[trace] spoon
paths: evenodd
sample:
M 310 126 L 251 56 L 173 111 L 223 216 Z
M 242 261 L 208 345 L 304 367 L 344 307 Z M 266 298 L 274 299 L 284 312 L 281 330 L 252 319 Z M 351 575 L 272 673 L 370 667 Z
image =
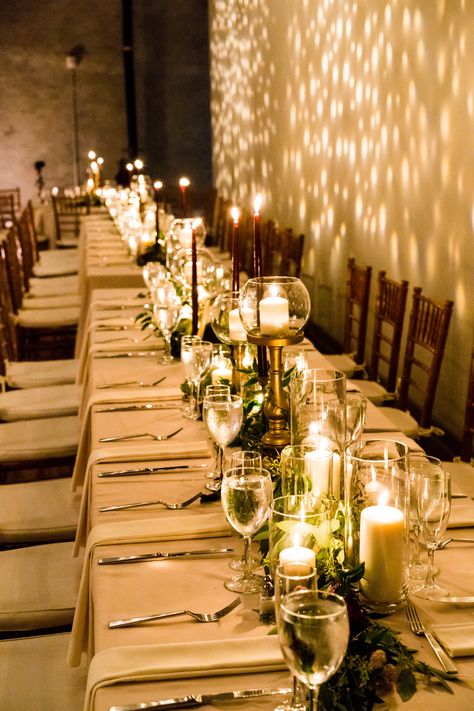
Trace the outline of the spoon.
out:
M 452 542 L 469 543 L 474 543 L 474 538 L 449 538 L 444 541 L 440 542 L 437 547 L 437 550 L 443 550 L 446 546 Z
M 167 376 L 163 376 L 163 377 L 151 383 L 146 383 L 142 381 L 130 381 L 120 382 L 103 385 L 97 386 L 97 389 L 104 389 L 122 387 L 130 385 L 136 385 L 140 387 L 153 387 L 159 384 L 165 380 Z

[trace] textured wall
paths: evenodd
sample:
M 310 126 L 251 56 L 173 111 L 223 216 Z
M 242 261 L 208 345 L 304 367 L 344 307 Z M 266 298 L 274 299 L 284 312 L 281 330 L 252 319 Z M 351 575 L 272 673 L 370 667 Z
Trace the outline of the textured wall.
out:
M 114 176 L 117 162 L 127 144 L 125 129 L 121 40 L 121 0 L 112 0 L 102 3 L 92 0 L 82 0 L 78 3 L 71 0 L 4 0 L 0 4 L 0 187 L 20 186 L 25 199 L 35 194 L 33 162 L 44 159 L 46 165 L 44 175 L 48 185 L 72 185 L 73 179 L 71 118 L 72 113 L 71 78 L 65 67 L 66 54 L 76 45 L 83 44 L 87 51 L 76 71 L 81 172 L 84 176 L 88 149 L 95 148 L 104 156 L 106 172 Z
M 248 205 L 258 190 L 266 196 L 263 212 L 307 235 L 303 274 L 312 296 L 313 319 L 341 340 L 345 267 L 349 255 L 377 270 L 384 268 L 393 279 L 408 279 L 411 287 L 421 285 L 427 295 L 441 299 L 454 298 L 455 307 L 434 415 L 447 428 L 459 436 L 467 392 L 467 376 L 473 332 L 474 119 L 474 3 L 464 0 L 414 0 L 410 2 L 371 0 L 211 0 L 211 69 L 214 179 L 220 191 Z

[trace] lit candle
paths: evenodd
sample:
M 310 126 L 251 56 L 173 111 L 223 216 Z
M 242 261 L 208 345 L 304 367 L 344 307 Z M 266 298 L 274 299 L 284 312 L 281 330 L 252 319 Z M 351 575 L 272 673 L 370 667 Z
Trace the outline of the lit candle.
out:
M 360 526 L 360 561 L 365 563 L 365 572 L 360 584 L 362 592 L 367 599 L 376 602 L 394 603 L 401 598 L 404 579 L 404 516 L 403 512 L 392 506 L 378 504 L 366 508 L 361 511 Z
M 135 168 L 137 172 L 139 172 L 143 170 L 144 164 L 142 160 L 138 158 L 134 160 L 134 168 Z
M 243 342 L 247 340 L 247 335 L 241 320 L 238 307 L 237 309 L 232 309 L 229 313 L 229 336 L 231 341 L 238 342 Z
M 160 234 L 159 211 L 159 203 L 158 196 L 159 198 L 159 193 L 163 187 L 163 183 L 159 180 L 155 180 L 153 184 L 156 209 L 155 223 L 156 227 L 156 238 L 158 241 Z
M 376 473 L 375 468 L 371 465 L 371 479 L 365 486 L 365 494 L 367 499 L 370 503 L 377 504 L 379 501 L 382 494 L 386 493 L 386 489 L 376 478 Z
M 262 299 L 259 304 L 260 328 L 261 333 L 265 335 L 279 336 L 283 336 L 287 334 L 289 330 L 289 307 L 288 300 L 275 294 L 273 294 Z
M 211 374 L 211 380 L 214 385 L 225 383 L 231 384 L 233 375 L 232 369 L 224 365 L 214 369 Z
M 330 491 L 332 456 L 332 450 L 318 449 L 304 454 L 305 466 L 305 475 L 312 481 L 312 491 L 315 495 L 328 494 Z
M 179 231 L 179 241 L 183 249 L 188 249 L 192 247 L 192 228 L 188 223 Z
M 192 278 L 191 282 L 192 288 L 192 335 L 197 335 L 198 331 L 198 299 L 197 276 L 197 250 L 195 229 L 193 224 L 192 231 Z
M 179 185 L 181 192 L 182 215 L 185 219 L 187 216 L 186 190 L 190 184 L 190 180 L 186 177 L 181 177 L 179 180 Z
M 281 550 L 279 556 L 279 561 L 280 565 L 285 566 L 285 574 L 290 575 L 307 574 L 309 567 L 314 569 L 316 565 L 316 556 L 314 550 L 301 546 L 292 546 Z
M 232 255 L 232 291 L 238 292 L 240 288 L 240 275 L 239 252 L 239 218 L 240 214 L 238 209 L 235 205 L 231 210 L 231 214 L 233 221 Z

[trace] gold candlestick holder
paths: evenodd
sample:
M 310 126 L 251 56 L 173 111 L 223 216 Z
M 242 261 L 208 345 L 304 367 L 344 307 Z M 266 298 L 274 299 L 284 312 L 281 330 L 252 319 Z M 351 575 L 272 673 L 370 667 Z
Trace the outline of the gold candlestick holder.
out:
M 263 412 L 268 424 L 268 430 L 262 437 L 263 444 L 269 447 L 281 449 L 290 444 L 290 432 L 287 428 L 287 421 L 288 405 L 283 386 L 283 366 L 282 351 L 284 346 L 295 345 L 304 340 L 304 333 L 299 333 L 292 335 L 278 337 L 248 334 L 248 342 L 260 346 L 268 347 L 270 364 L 269 371 L 269 386 L 263 408 Z

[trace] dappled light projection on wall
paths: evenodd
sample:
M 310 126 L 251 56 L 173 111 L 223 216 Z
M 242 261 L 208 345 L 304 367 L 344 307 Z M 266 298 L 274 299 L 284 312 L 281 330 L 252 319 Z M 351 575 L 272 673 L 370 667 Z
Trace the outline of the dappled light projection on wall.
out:
M 474 95 L 473 50 L 474 3 L 467 0 L 400 1 L 352 0 L 214 0 L 211 15 L 211 62 L 214 176 L 217 190 L 249 206 L 256 190 L 265 194 L 265 212 L 306 235 L 303 274 L 312 295 L 312 318 L 340 340 L 342 329 L 345 266 L 349 255 L 377 270 L 384 268 L 393 279 L 406 279 L 437 299 L 453 298 L 456 302 L 438 400 L 446 406 L 456 400 L 458 412 L 465 393 L 473 324 L 472 294 L 474 197 Z

